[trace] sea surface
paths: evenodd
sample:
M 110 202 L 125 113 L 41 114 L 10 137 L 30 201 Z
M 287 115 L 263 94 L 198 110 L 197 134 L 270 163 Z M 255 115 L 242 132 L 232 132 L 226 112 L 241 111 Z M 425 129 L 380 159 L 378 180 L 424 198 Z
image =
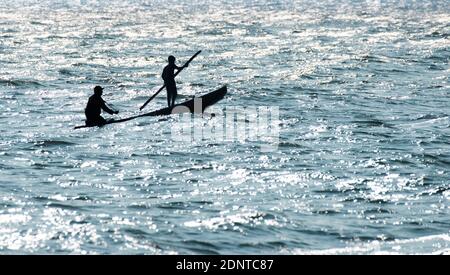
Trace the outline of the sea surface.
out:
M 0 254 L 450 254 L 450 1 L 428 0 L 331 1 L 287 0 L 243 1 L 71 0 L 63 1 L 1 0 L 0 5 Z M 168 55 L 175 55 L 180 66 L 198 50 L 203 51 L 177 78 L 180 102 L 228 84 L 229 94 L 210 111 L 235 107 L 274 107 L 279 109 L 279 136 L 275 151 L 268 152 L 261 149 L 264 140 L 217 140 L 205 138 L 179 141 L 173 138 L 172 128 L 183 123 L 183 116 L 148 117 L 98 128 L 74 130 L 74 126 L 83 125 L 85 104 L 95 85 L 105 86 L 104 98 L 120 111 L 120 118 L 142 113 L 137 109 L 163 84 L 160 76 Z M 224 117 L 192 115 L 196 127 L 220 127 Z M 166 106 L 165 90 L 143 110 L 150 111 Z

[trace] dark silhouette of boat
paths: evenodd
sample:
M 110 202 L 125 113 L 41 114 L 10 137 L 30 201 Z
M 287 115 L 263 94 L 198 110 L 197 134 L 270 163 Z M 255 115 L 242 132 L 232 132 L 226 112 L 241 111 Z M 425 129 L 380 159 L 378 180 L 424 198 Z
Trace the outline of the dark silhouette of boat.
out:
M 172 108 L 167 107 L 162 109 L 147 113 L 126 118 L 117 120 L 108 120 L 105 124 L 97 125 L 88 125 L 78 126 L 73 129 L 87 128 L 92 127 L 100 127 L 105 125 L 124 122 L 132 120 L 137 118 L 151 116 L 164 116 L 173 114 L 186 113 L 204 113 L 205 109 L 215 104 L 219 101 L 222 100 L 227 93 L 227 86 L 220 87 L 221 88 L 197 98 L 194 98 L 176 105 Z

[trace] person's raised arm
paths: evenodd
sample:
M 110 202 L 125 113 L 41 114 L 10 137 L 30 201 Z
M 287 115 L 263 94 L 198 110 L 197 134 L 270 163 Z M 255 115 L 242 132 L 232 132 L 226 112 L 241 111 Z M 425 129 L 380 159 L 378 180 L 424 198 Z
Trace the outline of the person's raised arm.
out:
M 188 64 L 185 65 L 180 67 L 176 65 L 175 64 L 175 69 L 180 70 L 185 69 L 183 68 L 188 67 Z

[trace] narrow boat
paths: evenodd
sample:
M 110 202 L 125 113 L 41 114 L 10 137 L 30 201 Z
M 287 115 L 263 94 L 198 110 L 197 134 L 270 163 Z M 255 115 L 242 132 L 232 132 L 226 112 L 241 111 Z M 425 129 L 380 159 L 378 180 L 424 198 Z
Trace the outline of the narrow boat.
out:
M 151 116 L 162 116 L 174 114 L 185 113 L 204 113 L 205 109 L 215 104 L 219 101 L 222 100 L 227 93 L 227 88 L 228 87 L 224 86 L 219 89 L 204 95 L 200 97 L 189 100 L 176 105 L 172 108 L 167 107 L 162 109 L 147 113 L 126 118 L 117 120 L 110 120 L 105 123 L 107 124 L 97 125 L 88 125 L 78 126 L 73 129 L 76 129 L 105 126 L 104 125 L 124 122 L 138 118 L 142 117 Z

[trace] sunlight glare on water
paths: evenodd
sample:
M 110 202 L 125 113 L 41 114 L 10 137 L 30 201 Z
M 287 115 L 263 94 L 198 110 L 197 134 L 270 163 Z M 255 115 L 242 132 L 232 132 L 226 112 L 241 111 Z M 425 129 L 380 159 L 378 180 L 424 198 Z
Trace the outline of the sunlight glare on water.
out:
M 449 111 L 450 6 L 448 0 L 402 1 L 311 1 L 307 0 L 221 1 L 150 1 L 128 0 L 44 1 L 0 1 L 0 253 L 147 254 L 400 254 L 410 253 L 449 254 L 449 202 L 450 126 Z M 262 152 L 261 141 L 216 140 L 173 141 L 171 128 L 184 122 L 181 116 L 147 117 L 99 128 L 73 130 L 74 126 L 83 124 L 85 105 L 95 85 L 106 87 L 103 97 L 120 111 L 120 118 L 138 114 L 138 108 L 163 84 L 160 76 L 168 55 L 173 54 L 181 65 L 198 50 L 203 51 L 178 78 L 179 102 L 207 93 L 227 84 L 230 93 L 213 108 L 275 106 L 279 108 L 280 132 L 278 147 L 275 152 Z M 166 106 L 165 90 L 145 108 L 149 112 Z M 217 126 L 223 121 L 219 118 L 197 117 L 196 127 Z

